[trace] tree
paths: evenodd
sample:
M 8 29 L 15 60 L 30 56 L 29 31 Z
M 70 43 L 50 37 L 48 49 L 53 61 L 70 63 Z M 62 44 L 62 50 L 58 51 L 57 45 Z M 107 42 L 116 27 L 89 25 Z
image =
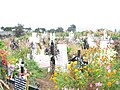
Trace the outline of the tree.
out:
M 56 30 L 56 32 L 65 32 L 62 30 L 65 30 L 61 27 L 58 27 Z
M 41 32 L 45 32 L 47 30 L 44 28 L 40 28 Z
M 36 32 L 40 32 L 40 28 L 36 28 L 35 31 Z
M 1 30 L 4 30 L 4 27 L 2 25 Z
M 23 28 L 24 30 L 24 25 L 20 24 L 19 24 L 13 28 L 15 29 L 14 33 L 15 31 L 15 36 L 18 37 L 22 36 L 23 34 L 24 36 L 24 32 Z
M 72 25 L 69 26 L 71 27 L 68 27 L 67 31 L 72 32 L 70 31 L 76 32 L 76 25 L 72 24 Z
M 55 29 L 51 29 L 47 31 L 50 33 L 51 31 L 52 33 L 55 32 Z
M 3 27 L 2 25 L 1 29 L 5 31 L 12 31 L 12 27 Z

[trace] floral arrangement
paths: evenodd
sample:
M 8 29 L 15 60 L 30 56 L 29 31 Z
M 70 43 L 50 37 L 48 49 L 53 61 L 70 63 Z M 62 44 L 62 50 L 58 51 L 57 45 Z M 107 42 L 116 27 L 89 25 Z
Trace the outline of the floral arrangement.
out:
M 117 53 L 111 48 L 102 49 L 98 48 L 91 48 L 87 50 L 84 50 L 82 54 L 83 54 L 84 60 L 86 60 L 90 63 L 87 65 L 79 68 L 77 67 L 76 66 L 78 62 L 76 61 L 72 62 L 69 64 L 68 65 L 68 70 L 65 72 L 63 72 L 60 70 L 60 66 L 54 73 L 54 75 L 49 79 L 52 80 L 53 80 L 56 85 L 55 86 L 56 89 L 58 89 L 62 90 L 64 88 L 68 88 L 70 90 L 116 90 L 120 89 L 120 65 L 119 67 L 120 62 L 115 55 Z
M 6 80 L 5 79 L 7 72 L 7 65 L 6 52 L 5 50 L 0 50 L 0 78 L 1 76 L 2 80 Z

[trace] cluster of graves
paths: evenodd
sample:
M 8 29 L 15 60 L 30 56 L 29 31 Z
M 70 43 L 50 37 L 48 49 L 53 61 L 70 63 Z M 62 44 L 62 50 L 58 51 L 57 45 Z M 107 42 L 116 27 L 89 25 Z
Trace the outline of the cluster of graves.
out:
M 41 66 L 39 67 L 49 67 L 48 70 L 49 73 L 50 71 L 52 75 L 53 74 L 56 66 L 60 66 L 61 67 L 63 71 L 67 70 L 67 66 L 69 62 L 78 60 L 78 67 L 82 67 L 87 64 L 89 63 L 83 60 L 83 55 L 82 57 L 81 52 L 80 50 L 76 50 L 78 51 L 78 54 L 69 60 L 68 61 L 67 48 L 67 44 L 61 43 L 57 43 L 56 45 L 55 40 L 55 33 L 50 33 L 50 37 L 49 48 L 46 48 L 42 46 L 41 45 L 40 37 L 42 39 L 42 43 L 46 44 L 45 43 L 45 38 L 48 37 L 46 33 L 44 32 L 41 36 L 41 37 L 36 33 L 34 32 L 30 38 L 29 37 L 29 41 L 31 44 L 31 51 L 29 55 L 28 54 L 28 58 L 35 60 L 35 61 L 39 63 L 37 64 Z M 82 41 L 83 43 L 84 49 L 89 49 L 89 47 L 96 47 L 95 36 L 92 34 L 88 34 L 87 36 L 83 37 L 81 38 L 83 39 L 77 39 L 78 42 Z M 17 77 L 13 80 L 11 80 L 9 81 L 15 84 L 15 90 L 24 90 L 25 86 L 27 82 L 21 77 Z M 104 32 L 104 36 L 102 38 L 101 36 L 100 45 L 101 48 L 105 48 L 109 46 L 112 41 L 113 44 L 113 42 L 107 34 L 105 30 Z M 71 42 L 75 40 L 74 35 L 73 31 L 72 33 L 71 31 L 69 34 L 69 42 Z M 20 63 L 21 73 L 24 73 L 24 63 L 22 59 Z M 15 44 L 13 40 L 11 43 L 11 48 L 18 48 L 16 44 Z M 41 47 L 41 51 L 40 54 L 35 53 L 37 52 L 37 46 L 40 46 Z M 29 89 L 30 90 L 36 90 L 38 89 L 34 89 L 34 88 L 34 87 L 29 86 L 29 88 L 33 88 L 33 89 Z M 42 64 L 43 63 L 45 64 Z
M 67 56 L 67 44 L 64 44 L 64 43 L 58 43 L 57 44 L 55 43 L 55 39 L 56 37 L 55 37 L 55 33 L 50 33 L 50 42 L 49 42 L 49 45 L 50 47 L 49 48 L 44 48 L 44 51 L 41 52 L 42 53 L 43 52 L 43 56 L 46 57 L 46 55 L 45 54 L 49 55 L 49 57 L 47 58 L 48 60 L 46 60 L 46 64 L 48 64 L 48 65 L 46 65 L 46 67 L 50 67 L 51 68 L 52 65 L 51 64 L 51 61 L 55 66 L 60 66 L 65 69 L 67 68 L 68 61 L 70 61 L 68 60 L 68 56 Z M 77 39 L 80 42 L 82 40 L 83 43 L 84 49 L 88 49 L 89 47 L 96 47 L 97 45 L 96 45 L 96 42 L 95 39 L 96 37 L 94 36 L 94 34 L 88 34 L 87 36 L 84 37 L 83 36 L 81 40 L 80 39 Z M 110 43 L 113 42 L 112 39 L 110 39 L 110 37 L 107 34 L 106 30 L 104 31 L 104 36 L 103 37 L 101 37 L 101 39 L 100 39 L 100 48 L 106 48 L 106 47 L 109 47 Z M 30 37 L 30 41 L 33 43 L 34 48 L 32 49 L 32 55 L 33 57 L 36 57 L 36 53 L 35 52 L 36 52 L 36 44 L 35 43 L 38 43 L 40 38 L 39 36 L 37 36 L 37 33 L 34 33 L 32 34 L 32 37 Z M 72 32 L 69 33 L 69 37 L 67 37 L 69 39 L 69 42 L 71 42 L 75 40 L 75 38 L 74 38 L 74 33 Z M 45 42 L 44 40 L 47 37 L 47 34 L 44 32 L 41 36 L 43 40 Z M 44 54 L 44 51 L 45 51 L 45 54 Z M 39 57 L 38 59 L 40 59 Z M 39 62 L 39 60 L 38 61 Z M 35 58 L 34 58 L 35 59 Z M 83 60 L 84 61 L 84 60 Z M 43 63 L 43 62 L 42 62 Z M 42 66 L 41 66 L 42 67 Z M 43 67 L 44 67 L 44 66 Z M 53 66 L 54 67 L 54 66 Z

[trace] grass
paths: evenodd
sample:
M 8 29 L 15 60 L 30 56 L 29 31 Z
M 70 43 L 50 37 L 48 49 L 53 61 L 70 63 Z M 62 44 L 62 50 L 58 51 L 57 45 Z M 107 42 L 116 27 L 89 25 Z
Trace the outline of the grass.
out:
M 47 75 L 47 68 L 38 68 L 40 67 L 36 64 L 38 63 L 33 60 L 30 60 L 26 59 L 25 62 L 25 66 L 32 74 L 29 78 L 30 85 L 35 85 L 36 81 L 34 80 L 38 79 L 42 79 L 46 77 Z

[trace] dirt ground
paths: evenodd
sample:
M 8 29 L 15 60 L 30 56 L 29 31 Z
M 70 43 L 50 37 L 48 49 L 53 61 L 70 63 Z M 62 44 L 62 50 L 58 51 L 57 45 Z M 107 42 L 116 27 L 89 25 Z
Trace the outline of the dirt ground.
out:
M 41 79 L 36 79 L 37 83 L 38 81 L 40 85 L 40 90 L 57 90 L 54 88 L 54 84 L 55 85 L 53 81 L 50 80 L 51 75 L 47 75 L 45 78 Z

